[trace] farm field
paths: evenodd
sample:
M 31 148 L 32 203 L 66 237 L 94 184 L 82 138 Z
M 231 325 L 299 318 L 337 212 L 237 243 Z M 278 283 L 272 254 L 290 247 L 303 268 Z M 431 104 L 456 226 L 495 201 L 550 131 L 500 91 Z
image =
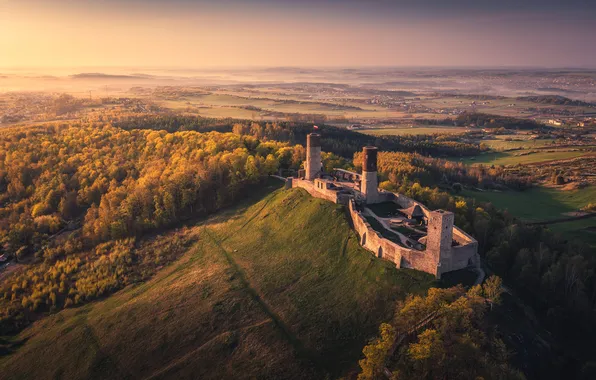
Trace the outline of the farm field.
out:
M 507 192 L 480 192 L 465 190 L 462 195 L 469 198 L 473 198 L 481 202 L 489 202 L 499 209 L 506 210 L 516 217 L 529 222 L 534 222 L 565 218 L 567 213 L 577 211 L 584 207 L 591 202 L 594 203 L 596 199 L 596 186 L 590 186 L 583 189 L 568 191 L 540 187 L 520 192 L 511 191 Z M 575 238 L 596 247 L 596 218 L 590 218 L 576 221 L 553 224 L 547 227 L 553 231 L 558 232 L 570 238 Z
M 549 225 L 548 228 L 555 232 L 560 233 L 563 235 L 572 239 L 576 239 L 580 240 L 594 248 L 596 248 L 596 218 L 590 218 L 592 219 L 587 219 L 575 221 L 560 223 Z
M 534 150 L 530 149 L 501 152 L 490 152 L 481 154 L 477 156 L 461 159 L 461 161 L 467 164 L 504 165 L 529 164 L 557 160 L 569 159 L 583 156 L 592 153 L 588 150 L 570 149 L 553 149 Z
M 405 269 L 397 271 L 393 264 L 376 258 L 359 245 L 357 236 L 349 226 L 340 206 L 312 197 L 302 189 L 270 192 L 256 203 L 232 209 L 189 227 L 189 233 L 197 236 L 195 242 L 180 259 L 162 270 L 146 283 L 126 288 L 106 299 L 77 308 L 69 308 L 39 321 L 12 340 L 17 345 L 16 352 L 0 358 L 0 373 L 10 373 L 12 379 L 163 378 L 232 378 L 240 372 L 247 378 L 335 378 L 353 370 L 368 338 L 376 333 L 379 324 L 392 316 L 395 301 L 409 293 L 421 294 L 435 283 L 434 277 L 424 273 Z
M 582 189 L 569 191 L 540 187 L 518 192 L 514 191 L 499 192 L 489 191 L 480 192 L 465 190 L 462 193 L 463 196 L 476 199 L 481 202 L 490 202 L 499 209 L 506 209 L 515 216 L 528 221 L 541 221 L 566 217 L 564 213 L 576 211 L 586 206 L 587 204 L 596 200 L 596 186 L 590 186 Z
M 546 147 L 553 145 L 554 140 L 546 139 L 514 139 L 516 140 L 511 139 L 519 136 L 512 135 L 507 137 L 501 136 L 495 136 L 495 138 L 490 140 L 483 140 L 480 142 L 488 146 L 492 149 L 498 151 L 502 151 L 506 150 L 517 149 L 524 150 L 537 148 Z
M 168 98 L 155 100 L 159 105 L 175 110 L 187 109 L 191 112 L 196 112 L 205 117 L 248 119 L 258 117 L 269 120 L 278 118 L 270 113 L 295 114 L 320 114 L 331 118 L 338 117 L 371 119 L 389 117 L 403 117 L 403 112 L 367 105 L 338 101 L 334 102 L 312 99 L 302 99 L 293 97 L 265 94 L 263 98 L 259 97 L 243 96 L 227 93 L 210 93 L 186 96 L 182 96 L 175 99 Z M 249 110 L 245 107 L 254 108 Z
M 387 135 L 407 135 L 430 134 L 454 134 L 463 133 L 469 131 L 469 129 L 464 127 L 442 126 L 436 126 L 432 127 L 425 126 L 405 127 L 385 128 L 365 129 L 358 132 L 376 136 Z

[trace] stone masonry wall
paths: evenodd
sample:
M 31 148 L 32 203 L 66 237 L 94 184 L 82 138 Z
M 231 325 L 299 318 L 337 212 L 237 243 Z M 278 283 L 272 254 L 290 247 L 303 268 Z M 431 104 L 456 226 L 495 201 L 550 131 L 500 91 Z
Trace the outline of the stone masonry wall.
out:
M 376 256 L 394 262 L 397 268 L 410 268 L 426 272 L 439 277 L 441 273 L 465 268 L 471 264 L 478 265 L 479 261 L 477 252 L 478 244 L 476 240 L 457 227 L 453 226 L 453 239 L 461 245 L 452 247 L 450 263 L 442 263 L 439 267 L 436 257 L 431 252 L 409 249 L 382 237 L 373 229 L 360 212 L 356 210 L 354 200 L 333 190 L 316 188 L 314 182 L 295 178 L 287 178 L 286 188 L 295 187 L 303 188 L 314 197 L 325 199 L 335 203 L 348 203 L 349 212 L 354 228 L 358 235 L 362 246 Z M 408 208 L 414 205 L 419 205 L 427 218 L 431 211 L 422 204 L 402 195 L 380 190 L 379 195 L 379 202 L 389 201 L 395 202 L 403 208 Z
M 360 212 L 356 210 L 353 199 L 348 204 L 350 214 L 354 227 L 360 238 L 360 242 L 362 246 L 377 256 L 395 263 L 397 268 L 411 268 L 426 272 L 436 276 L 437 274 L 437 264 L 433 259 L 432 255 L 427 255 L 426 252 L 405 248 L 381 236 L 373 229 Z
M 338 196 L 337 192 L 331 190 L 323 189 L 319 189 L 315 187 L 313 182 L 311 181 L 293 178 L 292 181 L 292 187 L 299 187 L 304 189 L 309 192 L 312 196 L 328 200 L 335 203 L 339 203 L 338 200 Z

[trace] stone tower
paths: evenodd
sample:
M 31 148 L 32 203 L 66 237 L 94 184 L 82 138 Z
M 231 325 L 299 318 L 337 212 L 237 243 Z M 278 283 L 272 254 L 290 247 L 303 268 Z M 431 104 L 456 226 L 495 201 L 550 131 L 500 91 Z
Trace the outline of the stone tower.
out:
M 454 213 L 442 210 L 430 211 L 427 230 L 426 250 L 437 264 L 437 271 L 436 276 L 440 279 L 441 273 L 446 272 L 451 270 L 453 232 L 454 220 Z
M 377 162 L 377 156 L 378 150 L 376 147 L 368 146 L 363 148 L 363 169 L 361 183 L 361 191 L 365 198 L 367 204 L 376 203 L 379 197 L 378 192 Z
M 305 179 L 309 180 L 313 180 L 320 176 L 322 169 L 321 146 L 321 135 L 316 133 L 312 133 L 307 136 L 306 160 L 305 163 Z

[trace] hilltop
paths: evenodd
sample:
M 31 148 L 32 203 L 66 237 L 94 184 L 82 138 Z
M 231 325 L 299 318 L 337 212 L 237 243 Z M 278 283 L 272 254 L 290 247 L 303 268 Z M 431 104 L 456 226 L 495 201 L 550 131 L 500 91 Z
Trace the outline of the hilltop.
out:
M 242 205 L 190 226 L 185 231 L 192 243 L 179 260 L 161 270 L 154 278 L 143 284 L 128 287 L 108 298 L 77 308 L 66 309 L 36 323 L 11 340 L 16 351 L 0 359 L 0 372 L 14 379 L 35 378 L 113 378 L 228 378 L 232 377 L 289 378 L 306 378 L 342 375 L 353 369 L 367 340 L 374 335 L 379 324 L 392 316 L 396 300 L 404 298 L 407 293 L 421 294 L 434 282 L 430 275 L 410 270 L 396 270 L 392 264 L 376 258 L 359 246 L 357 237 L 348 224 L 342 207 L 310 196 L 302 189 L 271 191 L 257 202 Z

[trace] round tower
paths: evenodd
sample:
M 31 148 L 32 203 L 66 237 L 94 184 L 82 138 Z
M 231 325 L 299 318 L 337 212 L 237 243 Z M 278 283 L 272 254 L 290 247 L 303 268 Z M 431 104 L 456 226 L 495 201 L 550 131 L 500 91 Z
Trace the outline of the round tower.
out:
M 377 166 L 377 156 L 378 150 L 376 147 L 368 146 L 363 148 L 363 169 L 361 183 L 361 191 L 365 197 L 367 203 L 374 203 L 378 202 L 378 189 Z
M 305 160 L 305 179 L 309 180 L 313 180 L 319 177 L 322 171 L 321 144 L 321 135 L 316 133 L 307 134 L 306 162 Z

